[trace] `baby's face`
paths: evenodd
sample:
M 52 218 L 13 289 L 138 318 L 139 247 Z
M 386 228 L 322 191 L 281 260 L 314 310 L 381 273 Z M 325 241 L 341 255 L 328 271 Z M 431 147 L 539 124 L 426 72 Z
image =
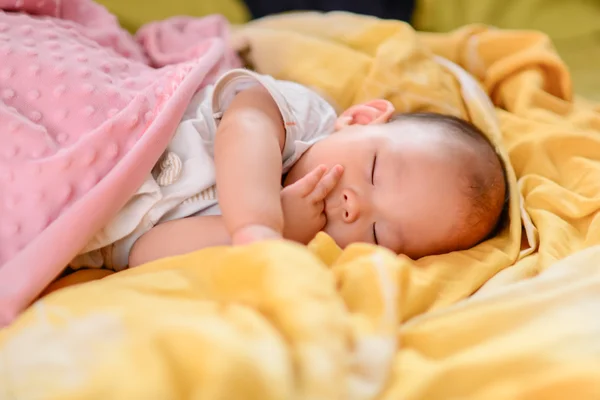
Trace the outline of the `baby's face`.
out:
M 285 183 L 290 184 L 318 166 L 324 164 L 331 168 L 338 164 L 344 166 L 344 173 L 339 183 L 326 199 L 326 209 L 327 223 L 324 229 L 342 248 L 353 242 L 362 242 L 378 244 L 415 259 L 423 256 L 444 253 L 473 246 L 479 238 L 466 237 L 469 233 L 459 232 L 458 228 L 468 212 L 469 202 L 461 191 L 461 179 L 463 164 L 457 161 L 449 147 L 462 145 L 458 143 L 448 143 L 450 139 L 430 124 L 426 125 L 418 121 L 403 121 L 392 124 L 360 125 L 348 126 L 314 145 L 298 162 L 289 174 Z

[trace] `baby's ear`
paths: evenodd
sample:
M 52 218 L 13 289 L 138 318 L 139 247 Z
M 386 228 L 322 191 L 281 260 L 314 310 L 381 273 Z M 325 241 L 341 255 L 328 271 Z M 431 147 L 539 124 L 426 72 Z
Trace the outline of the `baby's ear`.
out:
M 370 124 L 385 123 L 390 119 L 395 110 L 394 106 L 389 101 L 381 99 L 375 99 L 350 107 L 341 114 L 336 121 L 335 129 L 339 130 L 347 126 L 355 124 L 366 125 Z

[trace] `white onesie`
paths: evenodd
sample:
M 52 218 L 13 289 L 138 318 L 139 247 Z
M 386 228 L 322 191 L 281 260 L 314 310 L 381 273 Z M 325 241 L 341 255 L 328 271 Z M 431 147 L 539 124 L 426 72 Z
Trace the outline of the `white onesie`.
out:
M 164 222 L 193 215 L 219 215 L 220 211 L 215 186 L 214 143 L 218 122 L 237 93 L 254 85 L 259 84 L 266 88 L 278 106 L 285 124 L 286 136 L 283 154 L 283 173 L 287 173 L 294 164 L 311 145 L 333 132 L 336 114 L 332 106 L 314 92 L 296 83 L 278 80 L 243 69 L 235 69 L 226 73 L 213 85 L 205 87 L 195 95 L 187 108 L 172 140 L 161 158 L 140 188 L 125 206 L 88 244 L 70 264 L 71 268 L 88 267 L 104 267 L 119 270 L 127 268 L 129 253 L 135 241 L 154 226 Z

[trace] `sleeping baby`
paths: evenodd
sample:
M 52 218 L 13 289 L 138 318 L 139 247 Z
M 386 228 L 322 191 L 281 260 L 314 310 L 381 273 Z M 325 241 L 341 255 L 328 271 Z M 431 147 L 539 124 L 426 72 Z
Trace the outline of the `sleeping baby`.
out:
M 118 270 L 139 265 L 152 260 L 217 245 L 242 244 L 260 240 L 283 238 L 306 244 L 320 231 L 326 232 L 342 247 L 358 242 L 377 244 L 414 259 L 469 248 L 489 237 L 498 223 L 504 207 L 507 188 L 502 164 L 492 145 L 476 127 L 458 118 L 430 113 L 396 114 L 392 103 L 378 99 L 350 107 L 338 117 L 331 105 L 315 93 L 296 83 L 281 81 L 246 70 L 236 69 L 224 74 L 214 86 L 206 87 L 195 95 L 167 149 L 142 187 L 101 234 L 111 244 L 73 259 L 72 266 L 106 266 Z

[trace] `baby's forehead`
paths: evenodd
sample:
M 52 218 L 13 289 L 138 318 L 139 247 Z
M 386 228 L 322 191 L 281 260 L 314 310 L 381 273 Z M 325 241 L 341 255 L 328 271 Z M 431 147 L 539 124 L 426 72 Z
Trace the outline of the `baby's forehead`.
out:
M 400 147 L 410 145 L 409 148 L 424 148 L 441 151 L 445 154 L 450 151 L 454 152 L 467 150 L 471 147 L 461 132 L 456 132 L 455 128 L 448 126 L 442 122 L 438 121 L 425 121 L 408 119 L 390 122 L 379 127 L 381 135 L 387 139 L 392 146 L 397 145 Z
M 391 120 L 386 123 L 377 126 L 373 125 L 371 127 L 375 129 L 380 129 L 383 134 L 394 138 L 415 135 L 433 138 L 439 136 L 443 136 L 444 132 L 449 130 L 450 127 L 440 121 L 432 120 L 423 120 L 416 118 L 404 118 L 406 119 Z

